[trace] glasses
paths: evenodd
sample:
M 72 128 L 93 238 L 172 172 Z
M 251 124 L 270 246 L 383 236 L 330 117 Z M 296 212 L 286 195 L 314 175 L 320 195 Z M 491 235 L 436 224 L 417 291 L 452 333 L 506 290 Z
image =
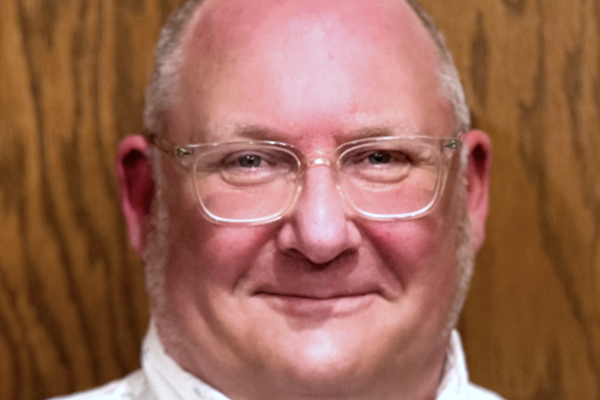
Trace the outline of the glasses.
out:
M 341 197 L 361 216 L 376 220 L 413 219 L 427 214 L 433 207 L 443 190 L 450 160 L 462 144 L 459 137 L 447 138 L 437 138 L 420 136 L 404 137 L 379 137 L 350 141 L 338 147 L 331 153 L 307 157 L 297 148 L 289 144 L 271 141 L 252 141 L 182 145 L 176 145 L 154 133 L 146 133 L 147 139 L 161 151 L 178 159 L 183 167 L 190 170 L 196 194 L 205 216 L 213 222 L 227 224 L 262 224 L 280 219 L 292 209 L 301 192 L 307 170 L 312 167 L 325 166 L 329 168 Z

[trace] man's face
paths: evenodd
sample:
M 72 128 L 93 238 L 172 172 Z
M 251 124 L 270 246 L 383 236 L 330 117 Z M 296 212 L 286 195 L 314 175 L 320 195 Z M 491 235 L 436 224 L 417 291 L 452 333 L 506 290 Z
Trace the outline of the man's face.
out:
M 169 215 L 164 271 L 164 309 L 154 311 L 166 348 L 184 367 L 226 393 L 238 393 L 248 398 L 282 398 L 281 393 L 312 394 L 387 393 L 399 373 L 406 380 L 426 375 L 431 380 L 438 379 L 445 352 L 448 316 L 458 290 L 457 227 L 464 205 L 456 196 L 457 170 L 451 169 L 445 191 L 433 212 L 416 220 L 384 222 L 370 220 L 354 215 L 342 201 L 327 166 L 314 166 L 307 171 L 303 191 L 293 211 L 280 221 L 256 226 L 228 226 L 214 224 L 203 218 L 188 175 L 165 158 L 162 205 Z M 436 51 L 424 28 L 403 2 L 371 1 L 302 1 L 252 2 L 234 0 L 207 3 L 185 38 L 180 99 L 168 117 L 168 138 L 175 143 L 199 143 L 257 139 L 275 140 L 292 144 L 307 154 L 331 151 L 344 142 L 392 128 L 395 135 L 453 136 L 454 121 L 451 107 L 441 93 L 436 70 Z

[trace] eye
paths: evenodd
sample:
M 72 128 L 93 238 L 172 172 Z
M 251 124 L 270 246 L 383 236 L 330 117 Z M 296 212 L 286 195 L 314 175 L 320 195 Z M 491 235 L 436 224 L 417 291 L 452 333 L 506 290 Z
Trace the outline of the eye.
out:
M 366 163 L 370 165 L 403 164 L 411 163 L 413 161 L 411 159 L 405 152 L 392 150 L 375 150 L 375 151 L 356 154 L 353 158 L 353 162 L 357 164 L 360 163 Z
M 376 164 L 387 163 L 391 160 L 391 156 L 387 153 L 380 152 L 376 152 L 368 156 L 368 160 L 373 164 Z
M 292 170 L 296 163 L 294 158 L 287 153 L 277 149 L 262 148 L 260 149 L 254 149 L 231 152 L 221 155 L 216 166 L 220 169 L 235 170 L 246 173 L 250 173 L 271 171 L 273 172 L 277 171 Z
M 238 152 L 228 153 L 222 156 L 221 160 L 218 162 L 219 168 L 233 169 L 231 168 L 247 169 L 270 168 L 273 162 L 272 157 L 263 152 L 249 151 L 240 151 Z
M 372 153 L 367 157 L 368 161 L 372 164 L 387 164 L 393 162 L 399 162 L 403 163 L 410 162 L 406 154 L 399 152 L 381 151 L 377 151 Z
M 262 158 L 260 156 L 254 155 L 243 155 L 245 156 L 240 156 L 236 161 L 238 166 L 245 168 L 255 168 L 260 167 L 262 162 Z

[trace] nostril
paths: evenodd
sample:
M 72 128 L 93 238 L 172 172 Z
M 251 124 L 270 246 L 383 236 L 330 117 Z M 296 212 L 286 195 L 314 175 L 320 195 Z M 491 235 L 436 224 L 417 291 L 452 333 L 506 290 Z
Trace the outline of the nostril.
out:
M 325 267 L 333 260 L 348 252 L 353 252 L 358 246 L 360 236 L 357 232 L 351 213 L 345 203 L 338 190 L 329 168 L 311 168 L 306 174 L 302 191 L 292 211 L 284 218 L 282 228 L 279 233 L 278 244 L 280 250 L 291 255 L 300 255 L 308 260 L 316 267 Z M 316 165 L 324 165 L 327 159 L 313 159 Z
M 302 268 L 317 271 L 333 267 L 341 263 L 343 259 L 348 259 L 357 253 L 357 249 L 347 249 L 337 254 L 332 258 L 325 261 L 312 259 L 308 257 L 303 253 L 296 249 L 288 249 L 285 253 L 285 255 L 297 263 L 293 264 Z
M 284 224 L 279 234 L 278 243 L 280 249 L 296 258 L 299 257 L 307 259 L 317 268 L 325 268 L 331 262 L 344 254 L 355 252 L 358 243 L 356 229 L 341 207 L 333 201 L 329 200 L 329 205 L 321 207 L 313 201 L 303 201 Z

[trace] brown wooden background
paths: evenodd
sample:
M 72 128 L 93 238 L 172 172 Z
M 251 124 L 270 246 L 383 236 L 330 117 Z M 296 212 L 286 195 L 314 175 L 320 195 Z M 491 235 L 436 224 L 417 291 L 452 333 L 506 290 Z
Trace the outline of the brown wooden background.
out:
M 174 0 L 0 0 L 0 399 L 32 400 L 90 387 L 122 375 L 137 367 L 138 344 L 148 324 L 141 266 L 127 248 L 124 227 L 119 215 L 113 165 L 116 144 L 124 134 L 140 130 L 143 89 L 150 72 L 152 55 L 160 24 L 180 1 Z M 600 0 L 421 0 L 447 36 L 463 78 L 477 126 L 489 132 L 495 144 L 491 210 L 487 242 L 478 259 L 478 267 L 461 325 L 473 379 L 511 399 L 600 399 L 600 114 Z

